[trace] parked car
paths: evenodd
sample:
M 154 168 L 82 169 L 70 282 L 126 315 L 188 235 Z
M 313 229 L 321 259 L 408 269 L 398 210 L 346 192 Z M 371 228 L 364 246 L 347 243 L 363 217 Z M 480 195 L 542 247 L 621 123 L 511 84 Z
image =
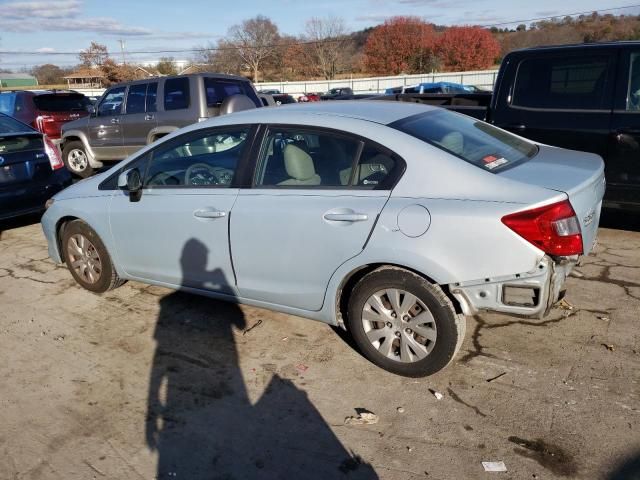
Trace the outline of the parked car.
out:
M 47 136 L 51 140 L 58 144 L 61 137 L 61 128 L 64 123 L 89 115 L 88 108 L 91 104 L 90 100 L 82 94 L 74 91 L 54 90 L 25 91 L 8 91 L 0 92 L 0 112 L 13 117 L 31 126 Z
M 341 87 L 339 88 L 333 88 L 321 96 L 321 100 L 325 100 L 334 99 L 341 97 L 355 95 L 352 89 L 348 87 Z
M 88 177 L 106 161 L 119 161 L 148 144 L 182 127 L 219 115 L 248 108 L 262 107 L 262 103 L 250 82 L 242 77 L 210 73 L 200 73 L 188 75 L 160 77 L 115 85 L 106 90 L 89 117 L 66 124 L 63 128 L 61 149 L 65 164 L 72 173 L 81 177 Z
M 384 94 L 387 95 L 402 93 L 404 88 L 405 87 L 399 86 L 397 87 L 393 87 L 387 88 L 384 90 Z
M 429 83 L 421 83 L 416 85 L 404 87 L 402 93 L 474 93 L 478 90 L 474 87 L 457 83 L 447 82 L 431 82 Z
M 308 92 L 310 93 L 305 93 L 305 94 L 298 97 L 298 102 L 303 102 L 301 103 L 310 102 L 316 102 L 321 100 L 320 95 L 319 93 L 312 93 Z
M 276 310 L 346 327 L 367 359 L 388 370 L 406 376 L 429 375 L 447 366 L 461 345 L 465 329 L 464 316 L 484 310 L 542 317 L 561 295 L 565 279 L 580 257 L 589 253 L 595 241 L 604 186 L 603 163 L 599 156 L 536 144 L 469 117 L 424 105 L 362 101 L 313 103 L 289 108 L 257 109 L 202 122 L 172 134 L 137 153 L 121 165 L 59 193 L 41 221 L 54 262 L 65 262 L 76 281 L 88 290 L 102 293 L 129 279 Z
M 274 95 L 282 93 L 277 89 L 263 89 L 258 91 L 259 94 L 263 94 Z
M 276 105 L 280 105 L 287 104 L 296 103 L 296 101 L 294 97 L 288 94 L 275 94 L 273 95 L 272 95 Z
M 64 167 L 57 148 L 50 139 L 33 128 L 7 115 L 0 113 L 0 220 L 44 211 L 46 201 L 61 190 L 71 184 L 71 177 Z
M 492 124 L 538 142 L 570 149 L 592 152 L 604 158 L 607 181 L 605 207 L 640 212 L 640 101 L 640 42 L 634 41 L 532 48 L 512 52 L 505 56 L 498 74 L 493 96 L 488 93 L 442 95 L 407 94 L 381 98 L 437 105 L 483 119 Z

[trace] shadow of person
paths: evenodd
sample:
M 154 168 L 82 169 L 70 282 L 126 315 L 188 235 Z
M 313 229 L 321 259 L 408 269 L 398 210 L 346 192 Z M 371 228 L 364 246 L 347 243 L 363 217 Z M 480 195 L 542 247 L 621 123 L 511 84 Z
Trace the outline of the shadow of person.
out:
M 157 479 L 281 479 L 288 478 L 323 479 L 343 477 L 369 479 L 377 478 L 373 469 L 343 447 L 306 395 L 290 381 L 274 374 L 259 400 L 252 406 L 244 382 L 235 345 L 233 329 L 241 330 L 247 327 L 242 310 L 235 304 L 176 291 L 162 298 L 155 333 L 156 347 L 150 376 L 146 425 L 147 446 L 158 453 Z M 225 290 L 226 276 L 219 268 L 207 272 L 208 249 L 200 241 L 191 238 L 184 246 L 181 259 L 183 286 L 206 287 Z

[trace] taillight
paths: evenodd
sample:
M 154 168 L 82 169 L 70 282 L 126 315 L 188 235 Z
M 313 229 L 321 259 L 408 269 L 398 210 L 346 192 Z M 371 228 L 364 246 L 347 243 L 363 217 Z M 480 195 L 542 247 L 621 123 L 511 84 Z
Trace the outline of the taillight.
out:
M 579 255 L 583 253 L 582 237 L 579 223 L 575 213 L 569 201 L 565 200 L 551 205 L 523 211 L 508 215 L 502 218 L 502 222 L 516 233 L 549 255 L 563 256 Z
M 56 170 L 64 167 L 64 163 L 62 159 L 58 149 L 49 138 L 45 134 L 44 141 L 45 151 L 49 159 L 52 170 Z
M 59 138 L 61 135 L 61 129 L 60 125 L 53 116 L 47 115 L 38 115 L 34 121 L 34 127 L 42 133 L 47 135 L 52 138 Z

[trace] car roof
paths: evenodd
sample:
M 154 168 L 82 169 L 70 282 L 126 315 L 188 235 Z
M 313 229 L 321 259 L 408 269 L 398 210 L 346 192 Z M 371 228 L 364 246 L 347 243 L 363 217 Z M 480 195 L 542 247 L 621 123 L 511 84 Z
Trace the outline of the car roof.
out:
M 247 122 L 264 122 L 277 123 L 280 118 L 285 118 L 290 114 L 306 114 L 324 116 L 336 116 L 357 119 L 386 125 L 407 117 L 436 109 L 436 107 L 420 104 L 401 102 L 366 100 L 335 100 L 331 101 L 290 104 L 273 108 L 257 108 L 234 113 L 233 118 Z
M 623 47 L 640 46 L 640 41 L 610 41 L 608 42 L 587 43 L 552 45 L 532 47 L 514 50 L 508 54 L 524 52 L 557 50 L 560 51 L 578 49 L 596 49 L 616 47 Z

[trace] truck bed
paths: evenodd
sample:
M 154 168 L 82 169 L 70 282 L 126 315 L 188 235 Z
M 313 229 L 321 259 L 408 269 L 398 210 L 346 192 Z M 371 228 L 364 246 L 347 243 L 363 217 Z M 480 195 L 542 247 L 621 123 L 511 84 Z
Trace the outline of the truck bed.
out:
M 377 100 L 399 101 L 415 103 L 422 103 L 434 106 L 438 106 L 470 116 L 478 119 L 485 120 L 492 96 L 490 91 L 485 93 L 458 93 L 454 94 L 448 93 L 433 93 L 415 94 L 409 93 L 385 95 L 374 97 Z

